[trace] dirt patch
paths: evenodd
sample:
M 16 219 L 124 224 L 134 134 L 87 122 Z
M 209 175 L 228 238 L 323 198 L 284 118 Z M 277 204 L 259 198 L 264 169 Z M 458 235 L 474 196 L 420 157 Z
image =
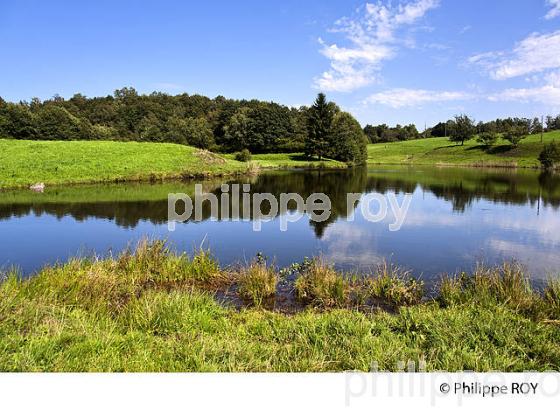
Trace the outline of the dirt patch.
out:
M 199 149 L 193 154 L 206 165 L 216 165 L 225 164 L 227 161 L 222 157 L 210 151 L 206 150 Z

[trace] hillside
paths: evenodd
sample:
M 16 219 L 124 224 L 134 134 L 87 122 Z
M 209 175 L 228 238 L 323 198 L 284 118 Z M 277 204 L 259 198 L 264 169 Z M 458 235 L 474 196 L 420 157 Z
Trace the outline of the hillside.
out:
M 542 149 L 539 135 L 531 135 L 521 141 L 517 148 L 513 149 L 507 141 L 500 139 L 495 146 L 487 150 L 474 139 L 466 142 L 464 146 L 457 145 L 444 138 L 431 138 L 389 143 L 372 144 L 368 145 L 368 164 L 399 164 L 422 165 L 450 165 L 475 166 L 540 167 L 537 157 Z M 544 134 L 544 143 L 555 140 L 560 142 L 560 131 L 554 131 Z
M 10 188 L 27 187 L 32 184 L 42 182 L 48 185 L 101 182 L 130 181 L 144 181 L 191 177 L 207 177 L 243 173 L 247 172 L 248 164 L 234 160 L 232 155 L 219 155 L 188 146 L 168 143 L 100 141 L 36 141 L 0 139 L 0 188 Z M 296 167 L 313 167 L 317 166 L 340 167 L 345 165 L 336 161 L 306 161 L 301 154 L 265 154 L 253 156 L 253 163 L 257 166 L 263 168 Z

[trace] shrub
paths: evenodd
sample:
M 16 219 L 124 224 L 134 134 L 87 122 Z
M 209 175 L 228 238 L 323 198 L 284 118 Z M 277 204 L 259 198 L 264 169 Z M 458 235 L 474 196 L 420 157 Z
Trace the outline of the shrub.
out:
M 252 157 L 252 156 L 249 150 L 248 149 L 244 149 L 241 151 L 236 153 L 234 157 L 235 159 L 236 160 L 242 162 L 247 162 L 251 161 Z
M 478 142 L 486 147 L 490 147 L 495 144 L 498 138 L 497 134 L 492 132 L 483 132 L 478 135 L 477 140 Z
M 560 162 L 560 149 L 555 142 L 551 142 L 550 144 L 546 144 L 543 149 L 539 155 L 539 160 L 544 169 L 548 169 L 555 168 L 556 164 Z
M 263 301 L 275 294 L 278 279 L 276 274 L 272 268 L 268 267 L 264 261 L 254 261 L 240 274 L 238 282 L 239 286 L 239 292 L 240 296 L 251 301 L 254 305 L 258 306 L 262 305 Z
M 518 146 L 519 142 L 526 137 L 527 130 L 526 127 L 520 126 L 510 126 L 503 134 L 503 138 L 510 142 L 514 148 Z

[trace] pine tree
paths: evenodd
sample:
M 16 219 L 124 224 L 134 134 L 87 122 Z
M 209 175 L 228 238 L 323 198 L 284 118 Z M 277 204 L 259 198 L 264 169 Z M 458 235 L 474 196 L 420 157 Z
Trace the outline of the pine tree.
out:
M 334 116 L 335 112 L 334 106 L 327 102 L 325 94 L 319 93 L 313 105 L 309 110 L 308 125 L 308 132 L 305 144 L 305 154 L 309 157 L 315 156 L 320 159 L 325 156 L 328 149 L 329 134 Z

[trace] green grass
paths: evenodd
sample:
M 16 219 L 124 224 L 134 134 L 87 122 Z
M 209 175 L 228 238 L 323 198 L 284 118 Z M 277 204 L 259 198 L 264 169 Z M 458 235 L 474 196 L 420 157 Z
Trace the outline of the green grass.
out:
M 274 153 L 270 154 L 252 154 L 252 162 L 256 164 L 261 168 L 265 169 L 278 168 L 347 168 L 347 164 L 334 160 L 326 159 L 320 160 L 309 160 L 301 153 Z M 233 159 L 234 154 L 229 154 L 224 156 Z
M 70 204 L 91 203 L 120 202 L 155 201 L 166 201 L 170 192 L 182 192 L 190 195 L 194 195 L 195 184 L 201 183 L 205 192 L 219 189 L 224 180 L 220 178 L 214 179 L 210 178 L 202 181 L 198 180 L 188 181 L 168 181 L 151 184 L 143 182 L 137 182 L 102 184 L 61 185 L 49 187 L 42 193 L 29 190 L 17 189 L 4 191 L 0 196 L 0 204 L 52 204 L 61 203 Z
M 232 155 L 222 156 L 201 151 L 195 148 L 178 144 L 101 141 L 33 141 L 0 139 L 0 188 L 19 188 L 42 182 L 48 186 L 55 185 L 102 182 L 129 181 L 147 181 L 182 178 L 219 176 L 253 172 L 257 167 L 266 168 L 324 166 L 342 166 L 345 165 L 335 161 L 308 162 L 302 159 L 301 155 L 289 154 L 255 155 L 255 161 L 248 164 L 234 160 Z
M 513 150 L 507 141 L 499 139 L 496 145 L 487 151 L 474 139 L 465 142 L 465 146 L 457 145 L 444 138 L 431 138 L 389 143 L 372 144 L 368 145 L 368 164 L 398 164 L 421 165 L 445 165 L 478 166 L 523 167 L 539 167 L 540 163 L 537 158 L 543 147 L 540 141 L 540 135 L 531 135 L 520 142 L 519 146 Z M 544 134 L 543 144 L 556 140 L 560 142 L 560 131 L 554 131 Z
M 320 259 L 315 259 L 302 266 L 299 277 L 295 281 L 295 288 L 297 297 L 304 302 L 320 307 L 340 307 L 349 303 L 350 293 L 350 283 L 337 273 L 332 266 L 330 266 Z
M 271 297 L 275 294 L 278 281 L 278 277 L 275 271 L 263 261 L 253 261 L 249 266 L 242 270 L 238 277 L 239 291 L 240 296 L 245 299 L 250 301 L 254 306 L 261 306 L 264 300 Z
M 221 270 L 207 252 L 201 252 L 191 258 L 171 252 L 161 242 L 143 243 L 135 250 L 107 260 L 83 259 L 44 269 L 31 279 L 23 280 L 11 274 L 0 286 L 0 371 L 339 371 L 355 369 L 367 371 L 375 364 L 380 370 L 399 370 L 406 361 L 424 362 L 428 371 L 442 370 L 453 371 L 465 370 L 488 371 L 560 370 L 560 342 L 558 282 L 553 282 L 542 295 L 528 288 L 521 271 L 480 270 L 473 279 L 449 280 L 444 299 L 416 301 L 410 306 L 401 306 L 393 313 L 382 311 L 372 313 L 350 308 L 325 309 L 310 301 L 307 309 L 291 315 L 254 308 L 236 309 L 221 305 L 212 295 L 238 279 L 238 273 Z M 355 286 L 355 278 L 339 279 L 338 287 Z M 330 271 L 326 282 L 318 273 L 319 283 L 334 284 L 335 271 Z M 385 277 L 383 289 L 391 289 L 390 281 Z M 542 315 L 534 315 L 536 309 L 542 309 Z

